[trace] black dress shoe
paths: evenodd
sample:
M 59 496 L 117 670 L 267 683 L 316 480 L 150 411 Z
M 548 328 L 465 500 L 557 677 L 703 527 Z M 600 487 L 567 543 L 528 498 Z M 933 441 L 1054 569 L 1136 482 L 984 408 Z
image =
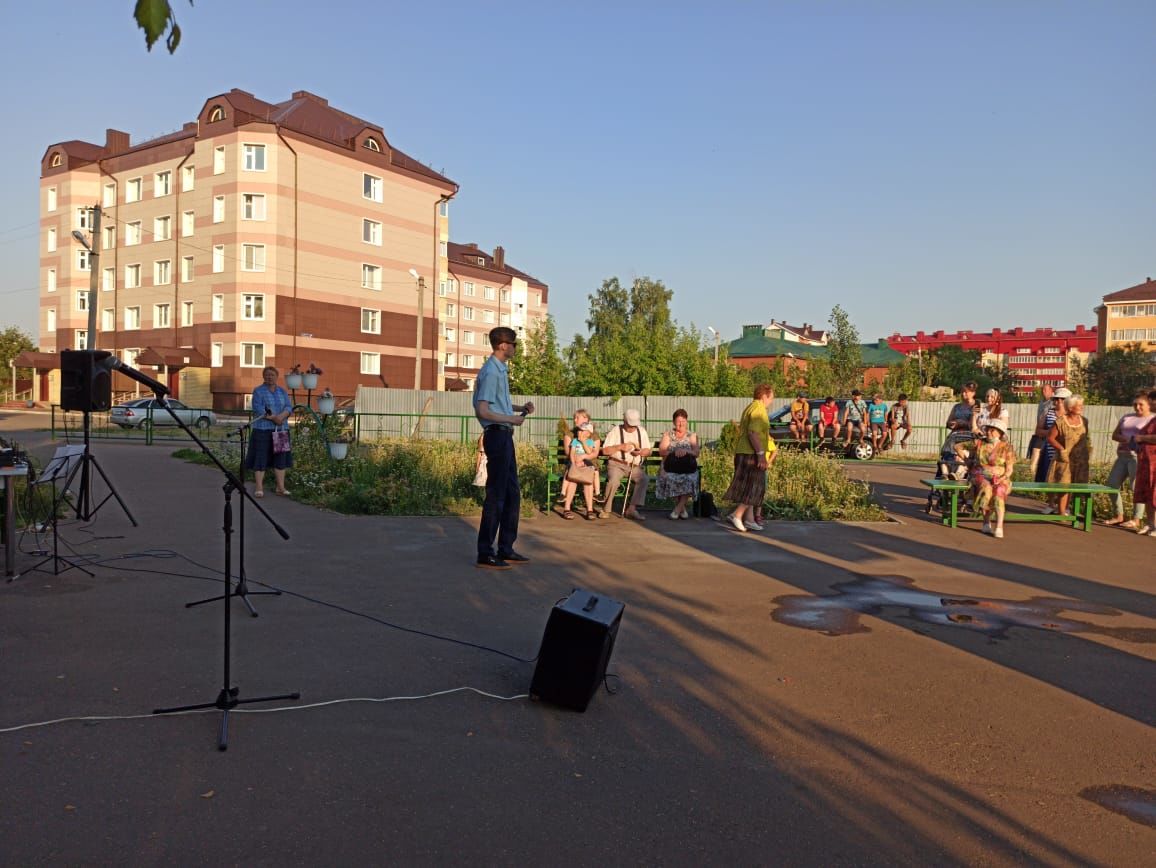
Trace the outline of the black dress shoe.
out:
M 507 562 L 511 565 L 525 564 L 530 562 L 529 558 L 515 552 L 511 552 L 507 554 L 499 555 L 499 558 Z
M 499 570 L 506 570 L 511 569 L 511 565 L 504 559 L 491 555 L 482 555 L 477 558 L 476 567 L 481 568 Z

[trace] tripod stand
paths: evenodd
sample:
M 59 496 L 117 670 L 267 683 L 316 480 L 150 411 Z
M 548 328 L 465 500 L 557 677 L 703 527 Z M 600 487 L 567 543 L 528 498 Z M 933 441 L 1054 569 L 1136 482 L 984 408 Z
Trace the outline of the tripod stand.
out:
M 225 477 L 222 531 L 224 535 L 223 594 L 216 598 L 223 600 L 224 616 L 224 642 L 222 686 L 215 700 L 211 702 L 153 710 L 155 715 L 210 708 L 216 708 L 223 711 L 218 736 L 218 749 L 225 752 L 228 746 L 228 713 L 238 705 L 300 698 L 299 692 L 243 699 L 239 698 L 239 688 L 231 685 L 231 598 L 237 595 L 232 589 L 232 550 L 233 520 L 232 495 L 235 490 L 244 499 L 249 499 L 283 539 L 288 539 L 289 535 L 252 497 L 240 481 L 170 407 L 164 397 L 169 391 L 163 384 L 153 381 L 148 383 L 154 390 L 160 402 L 174 420 L 197 445 Z M 138 378 L 149 379 L 143 375 L 134 371 Z
M 84 521 L 91 521 L 95 514 L 109 500 L 114 497 L 134 527 L 139 525 L 91 451 L 90 436 L 91 423 L 90 412 L 86 410 L 83 414 L 83 454 L 78 466 L 72 470 L 67 479 L 65 489 L 69 488 L 78 470 L 81 476 L 80 487 L 76 503 L 76 513 L 78 518 Z M 93 506 L 93 494 L 92 490 L 94 479 L 93 469 L 104 482 L 109 492 L 100 502 Z
M 245 520 L 244 497 L 238 506 L 238 582 L 225 596 L 239 598 L 249 611 L 252 617 L 258 617 L 258 613 L 247 598 L 252 595 L 281 595 L 281 591 L 275 590 L 252 591 L 248 589 L 244 562 L 245 546 Z M 240 454 L 238 473 L 241 489 L 244 490 L 245 476 L 245 433 L 252 427 L 250 422 L 236 428 L 235 434 L 239 438 Z M 219 595 L 185 604 L 187 609 L 222 599 Z
M 59 575 L 62 571 L 60 567 L 61 563 L 69 564 L 64 570 L 76 568 L 90 577 L 95 575 L 67 558 L 59 555 L 59 539 L 58 520 L 62 503 L 68 503 L 68 490 L 71 482 L 82 463 L 83 447 L 67 445 L 58 448 L 50 461 L 31 484 L 35 486 L 50 485 L 52 492 L 50 503 L 50 517 L 41 528 L 51 525 L 53 534 L 53 544 L 52 555 L 34 565 L 30 570 L 36 570 L 43 564 L 51 560 L 53 564 L 53 575 Z M 57 480 L 64 480 L 63 488 L 57 489 Z

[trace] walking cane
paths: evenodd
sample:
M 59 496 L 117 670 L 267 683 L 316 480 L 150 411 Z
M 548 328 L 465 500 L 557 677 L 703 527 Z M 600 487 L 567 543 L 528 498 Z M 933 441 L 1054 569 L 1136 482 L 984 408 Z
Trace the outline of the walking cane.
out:
M 626 480 L 626 485 L 622 507 L 622 518 L 625 518 L 630 498 L 630 489 L 633 473 L 633 464 L 630 464 Z

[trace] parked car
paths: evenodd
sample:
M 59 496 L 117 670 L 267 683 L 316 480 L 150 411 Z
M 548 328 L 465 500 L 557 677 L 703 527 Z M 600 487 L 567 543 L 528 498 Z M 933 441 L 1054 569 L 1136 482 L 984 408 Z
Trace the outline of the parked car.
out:
M 156 426 L 173 426 L 177 424 L 156 398 L 140 398 L 112 407 L 109 412 L 109 421 L 125 429 L 138 428 L 147 428 L 150 424 Z M 216 424 L 216 415 L 209 410 L 191 408 L 177 400 L 169 399 L 168 404 L 177 415 L 188 425 L 204 429 Z
M 865 461 L 873 459 L 875 452 L 874 448 L 869 438 L 860 444 L 857 438 L 853 438 L 850 448 L 844 446 L 846 434 L 842 429 L 838 442 L 833 442 L 830 435 L 822 442 L 818 437 L 819 408 L 824 403 L 824 399 L 808 399 L 812 428 L 808 440 L 799 445 L 789 428 L 790 418 L 790 404 L 786 405 L 770 416 L 771 436 L 780 448 L 810 448 L 818 450 L 839 452 L 847 457 Z M 840 420 L 847 400 L 837 399 Z

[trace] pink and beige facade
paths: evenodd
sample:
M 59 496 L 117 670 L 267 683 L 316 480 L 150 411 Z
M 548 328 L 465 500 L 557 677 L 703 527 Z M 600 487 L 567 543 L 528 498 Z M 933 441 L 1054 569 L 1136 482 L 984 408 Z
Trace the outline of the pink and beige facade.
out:
M 488 333 L 497 326 L 510 326 L 521 336 L 546 322 L 548 303 L 548 286 L 535 278 L 512 267 L 506 262 L 504 249 L 499 246 L 490 255 L 475 244 L 458 244 L 451 242 L 448 246 L 448 279 L 439 284 L 438 312 L 442 328 L 444 369 L 447 389 L 472 389 L 478 370 L 491 352 Z
M 1146 351 L 1156 351 L 1156 282 L 1148 276 L 1144 282 L 1103 296 L 1102 304 L 1093 309 L 1098 318 L 1099 351 L 1136 344 Z
M 48 147 L 41 169 L 41 237 L 40 346 L 47 352 L 89 346 L 114 351 L 122 360 L 166 380 L 186 403 L 240 408 L 267 366 L 317 365 L 325 371 L 320 382 L 339 396 L 352 396 L 359 384 L 414 388 L 420 286 L 424 288 L 422 304 L 420 387 L 444 388 L 442 324 L 437 289 L 450 282 L 448 205 L 458 185 L 391 146 L 380 127 L 330 107 L 326 100 L 301 90 L 277 105 L 236 89 L 205 101 L 196 120 L 175 133 L 132 146 L 128 135 L 111 129 L 103 146 L 73 140 Z M 92 205 L 101 205 L 97 298 L 89 299 L 88 253 L 71 233 L 91 234 Z M 87 335 L 87 304 L 97 306 L 97 335 Z

